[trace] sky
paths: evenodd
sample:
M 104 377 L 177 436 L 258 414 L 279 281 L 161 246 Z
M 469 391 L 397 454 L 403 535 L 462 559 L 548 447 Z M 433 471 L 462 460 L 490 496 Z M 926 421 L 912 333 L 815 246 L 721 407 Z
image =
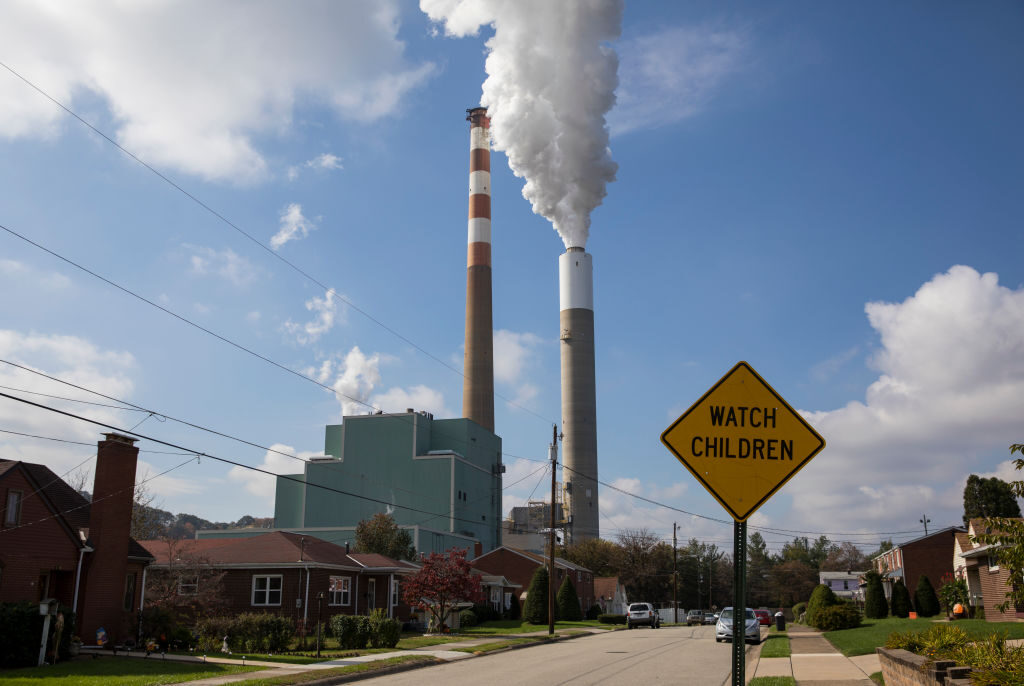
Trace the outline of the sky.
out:
M 970 474 L 1017 479 L 1007 447 L 1024 440 L 1024 134 L 1019 124 L 1024 106 L 1024 10 L 1019 3 L 614 2 L 540 4 L 448 0 L 348 2 L 12 2 L 0 9 L 0 391 L 276 474 L 301 472 L 299 459 L 323 453 L 324 426 L 373 408 L 461 415 L 469 129 L 464 110 L 487 100 L 504 114 L 492 157 L 496 431 L 504 440 L 504 511 L 546 493 L 545 448 L 560 417 L 557 261 L 566 244 L 540 210 L 560 205 L 564 179 L 583 177 L 569 215 L 593 259 L 602 537 L 644 526 L 666 540 L 697 538 L 731 550 L 731 519 L 660 443 L 660 434 L 739 360 L 745 360 L 824 436 L 828 446 L 748 520 L 775 551 L 798 534 L 853 542 L 869 552 L 889 537 L 898 542 L 961 522 L 963 485 Z M 273 477 L 142 439 L 139 477 L 164 509 L 221 521 L 273 514 Z M 102 428 L 0 397 L 0 458 L 44 463 L 58 473 L 89 473 Z M 540 114 L 552 103 L 569 109 L 590 161 L 575 168 L 549 167 L 521 155 L 554 139 Z M 139 411 L 26 371 L 11 362 L 149 410 Z M 171 418 L 246 440 L 234 442 Z

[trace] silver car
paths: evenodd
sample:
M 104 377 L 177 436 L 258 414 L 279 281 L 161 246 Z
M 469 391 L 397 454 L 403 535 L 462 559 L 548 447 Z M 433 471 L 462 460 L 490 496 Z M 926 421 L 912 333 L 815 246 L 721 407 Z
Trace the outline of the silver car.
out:
M 727 641 L 731 642 L 733 638 L 733 616 L 734 612 L 732 607 L 726 607 L 720 614 L 716 627 L 716 631 L 715 636 L 716 642 Z M 759 621 L 752 608 L 747 608 L 745 612 L 745 641 L 757 644 L 761 644 L 760 628 Z
M 631 603 L 628 609 L 627 616 L 627 628 L 631 629 L 637 626 L 644 625 L 649 626 L 654 629 L 658 628 L 660 624 L 660 618 L 650 603 Z

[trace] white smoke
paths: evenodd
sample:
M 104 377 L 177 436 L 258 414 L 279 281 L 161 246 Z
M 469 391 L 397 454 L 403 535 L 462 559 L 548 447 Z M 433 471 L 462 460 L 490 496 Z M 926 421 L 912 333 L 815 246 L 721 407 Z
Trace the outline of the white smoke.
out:
M 482 25 L 491 25 L 496 33 L 486 43 L 488 53 L 481 105 L 488 108 L 494 149 L 505 152 L 514 175 L 526 179 L 523 194 L 535 212 L 549 219 L 567 247 L 585 247 L 592 211 L 603 202 L 608 182 L 614 181 L 617 168 L 608 148 L 609 134 L 605 116 L 615 103 L 618 57 L 608 42 L 620 37 L 623 2 L 619 0 L 420 0 L 420 8 L 435 22 L 443 24 L 447 36 L 476 35 Z

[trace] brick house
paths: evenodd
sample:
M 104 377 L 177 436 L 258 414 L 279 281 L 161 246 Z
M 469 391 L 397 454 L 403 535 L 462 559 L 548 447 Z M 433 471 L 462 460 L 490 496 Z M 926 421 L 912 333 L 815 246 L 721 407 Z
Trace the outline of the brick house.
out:
M 603 614 L 626 614 L 628 604 L 625 586 L 620 583 L 618 577 L 596 577 L 594 581 L 594 589 L 597 604 L 601 606 Z
M 94 642 L 97 630 L 102 627 L 113 642 L 135 637 L 145 571 L 153 557 L 129 536 L 138 450 L 133 439 L 109 432 L 98 444 L 92 502 L 91 503 L 44 465 L 17 461 L 0 461 L 0 495 L 3 509 L 0 513 L 0 601 L 36 601 L 53 597 L 77 614 L 77 628 L 70 629 L 88 643 Z
M 925 575 L 937 590 L 944 575 L 951 575 L 953 571 L 953 556 L 957 533 L 966 533 L 963 527 L 949 527 L 898 545 L 871 560 L 872 568 L 881 575 L 886 597 L 891 598 L 892 585 L 901 578 L 913 598 L 920 576 Z
M 534 573 L 538 567 L 547 565 L 547 558 L 540 554 L 507 546 L 502 546 L 472 560 L 472 566 L 488 574 L 500 575 L 523 589 L 520 600 L 524 600 Z M 596 602 L 594 588 L 594 577 L 590 570 L 563 559 L 555 557 L 556 577 L 554 581 L 556 590 L 560 587 L 566 575 L 570 575 L 581 604 L 581 611 L 585 613 Z
M 154 575 L 169 571 L 176 575 L 178 595 L 194 594 L 204 581 L 203 575 L 182 561 L 201 560 L 200 567 L 221 572 L 222 611 L 232 614 L 263 611 L 292 618 L 298 627 L 314 626 L 317 618 L 319 594 L 324 593 L 320 606 L 321 620 L 326 622 L 336 614 L 365 615 L 377 608 L 384 609 L 388 615 L 406 621 L 410 619 L 410 608 L 401 601 L 400 578 L 418 570 L 417 565 L 376 554 L 351 553 L 344 547 L 307 535 L 276 531 L 253 537 L 175 541 L 152 540 L 140 542 L 155 558 L 152 568 Z
M 1006 601 L 1006 593 L 1010 584 L 1010 571 L 999 564 L 998 553 L 999 546 L 974 543 L 974 536 L 994 532 L 980 519 L 970 519 L 967 533 L 958 536 L 953 558 L 954 572 L 957 578 L 966 580 L 972 605 L 976 607 L 984 607 L 985 619 L 991 621 L 1012 621 L 1024 618 L 1024 606 L 1009 607 L 1006 612 L 1001 612 L 995 607 Z

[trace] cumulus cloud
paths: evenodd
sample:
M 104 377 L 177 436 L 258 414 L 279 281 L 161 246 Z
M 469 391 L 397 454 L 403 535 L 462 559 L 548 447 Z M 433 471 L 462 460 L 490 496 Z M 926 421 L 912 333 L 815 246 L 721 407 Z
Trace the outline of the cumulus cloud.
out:
M 403 96 L 437 71 L 432 63 L 412 63 L 404 55 L 404 44 L 398 39 L 399 3 L 395 0 L 338 3 L 325 0 L 304 4 L 300 12 L 290 5 L 234 1 L 211 4 L 192 0 L 156 0 L 144 3 L 77 2 L 53 3 L 14 0 L 5 4 L 0 33 L 7 63 L 56 99 L 72 107 L 100 102 L 108 108 L 117 141 L 150 163 L 174 168 L 209 179 L 248 184 L 266 177 L 267 164 L 256 140 L 288 132 L 298 109 L 306 105 L 327 105 L 341 118 L 365 123 L 395 112 Z M 51 137 L 59 135 L 67 120 L 66 113 L 14 77 L 0 80 L 0 137 Z
M 527 371 L 537 358 L 537 349 L 543 342 L 543 338 L 531 333 L 519 333 L 506 330 L 495 330 L 494 335 L 494 376 L 497 383 L 513 387 L 514 395 L 512 401 L 518 405 L 528 405 L 539 393 L 539 388 L 524 378 Z
M 840 532 L 850 529 L 850 512 L 857 512 L 857 526 L 876 531 L 910 530 L 925 510 L 936 527 L 959 523 L 962 513 L 962 490 L 965 477 L 1006 461 L 1008 445 L 1020 439 L 1020 419 L 1024 414 L 1024 289 L 1012 290 L 999 285 L 996 273 L 980 274 L 968 266 L 956 266 L 923 284 L 914 295 L 899 303 L 872 302 L 866 305 L 867 318 L 880 337 L 882 345 L 870 362 L 880 374 L 867 390 L 865 398 L 832 411 L 804 413 L 829 445 L 780 492 L 793 498 L 793 519 Z
M 330 153 L 323 153 L 306 162 L 305 167 L 318 170 L 338 170 L 343 169 L 340 157 Z
M 423 385 L 417 385 L 407 388 L 394 387 L 382 393 L 374 395 L 371 400 L 371 404 L 387 413 L 392 412 L 403 412 L 407 409 L 411 408 L 417 411 L 426 411 L 439 416 L 448 416 L 452 414 L 445 406 L 443 394 L 436 390 Z
M 305 238 L 317 226 L 303 215 L 301 204 L 291 203 L 280 213 L 280 226 L 278 231 L 270 240 L 271 247 L 276 251 L 289 241 Z
M 183 247 L 192 253 L 189 259 L 190 266 L 193 273 L 199 275 L 214 275 L 224 279 L 239 287 L 245 286 L 253 282 L 257 275 L 257 270 L 247 258 L 239 255 L 229 248 L 218 250 L 208 247 L 185 244 Z
M 315 342 L 335 326 L 338 315 L 338 296 L 332 291 L 326 291 L 323 298 L 315 296 L 304 304 L 306 309 L 315 314 L 314 320 L 301 324 L 288 320 L 283 325 L 284 330 L 293 336 L 297 342 L 303 345 Z
M 619 135 L 638 129 L 660 127 L 693 116 L 704 109 L 729 76 L 741 69 L 748 50 L 749 38 L 743 30 L 701 26 L 697 27 L 667 27 L 656 32 L 621 41 L 618 47 L 620 55 L 619 86 L 616 92 L 617 104 L 608 117 L 612 134 Z
M 102 349 L 85 338 L 55 334 L 28 334 L 11 330 L 0 330 L 0 358 L 114 397 L 130 399 L 134 386 L 133 376 L 137 373 L 135 358 L 127 352 Z M 0 427 L 12 431 L 81 442 L 87 445 L 77 446 L 0 433 L 0 454 L 5 459 L 44 463 L 60 475 L 95 454 L 95 446 L 105 429 L 5 399 L 0 404 Z M 133 425 L 143 416 L 136 412 L 124 412 L 105 407 L 92 406 L 31 394 L 36 393 L 75 398 L 95 402 L 108 402 L 92 395 L 7 364 L 0 364 L 0 385 L 20 390 L 3 392 L 81 415 L 88 406 L 88 416 L 115 426 Z
M 34 288 L 39 288 L 51 291 L 63 290 L 71 286 L 71 280 L 66 276 L 58 272 L 52 272 L 40 270 L 32 266 L 10 259 L 0 259 L 0 279 L 10 282 L 6 288 L 8 293 L 19 284 L 30 282 Z
M 292 446 L 276 443 L 271 445 L 260 464 L 254 465 L 260 469 L 277 474 L 298 474 L 303 472 L 304 467 L 303 463 L 295 458 L 306 459 L 323 454 L 309 451 L 299 452 Z M 264 503 L 272 506 L 274 502 L 276 486 L 276 477 L 242 467 L 234 466 L 228 472 L 228 480 L 241 484 L 245 491 L 261 499 Z

